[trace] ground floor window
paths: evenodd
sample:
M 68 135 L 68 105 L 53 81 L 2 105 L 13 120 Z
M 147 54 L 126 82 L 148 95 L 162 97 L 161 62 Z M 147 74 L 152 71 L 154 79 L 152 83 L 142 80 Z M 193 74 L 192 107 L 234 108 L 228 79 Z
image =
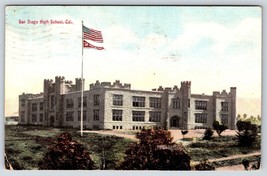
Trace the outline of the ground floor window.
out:
M 207 114 L 205 113 L 195 113 L 195 123 L 207 123 Z
M 221 123 L 225 125 L 228 125 L 228 114 L 221 114 Z
M 66 121 L 74 121 L 74 115 L 73 117 L 74 112 L 72 110 L 71 112 L 67 112 L 66 115 Z
M 145 120 L 145 111 L 133 111 L 132 114 L 132 121 L 139 121 L 144 122 Z
M 149 114 L 149 121 L 152 122 L 160 122 L 161 120 L 161 112 L 159 111 L 150 111 Z
M 37 122 L 37 114 L 32 114 L 32 122 L 35 123 Z
M 112 110 L 112 120 L 115 121 L 122 121 L 122 115 L 123 111 L 121 110 Z
M 113 126 L 114 131 L 116 129 L 123 129 L 122 126 Z

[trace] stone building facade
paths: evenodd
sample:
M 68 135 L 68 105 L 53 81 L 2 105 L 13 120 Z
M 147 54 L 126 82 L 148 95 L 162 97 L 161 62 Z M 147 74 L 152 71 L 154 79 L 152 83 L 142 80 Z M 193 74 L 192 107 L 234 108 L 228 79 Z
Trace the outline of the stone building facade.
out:
M 210 127 L 215 119 L 228 126 L 229 129 L 235 129 L 236 109 L 236 87 L 231 87 L 228 93 L 224 90 L 221 92 L 214 91 L 212 95 L 196 94 L 191 94 L 191 82 L 187 81 L 182 82 L 179 89 L 177 85 L 172 88 L 164 88 L 160 86 L 158 89 L 152 89 L 151 91 L 137 90 L 132 90 L 130 84 L 123 84 L 118 80 L 113 83 L 96 81 L 94 84 L 90 84 L 89 89 L 84 91 L 83 100 L 83 121 L 84 129 L 103 129 L 126 130 L 139 130 L 148 126 L 157 126 L 164 129 L 200 129 Z M 43 93 L 37 94 L 24 94 L 19 95 L 19 123 L 24 124 L 39 125 L 57 127 L 68 127 L 79 128 L 80 126 L 82 80 L 77 78 L 74 84 L 63 77 L 55 77 L 55 82 L 52 80 L 44 80 Z

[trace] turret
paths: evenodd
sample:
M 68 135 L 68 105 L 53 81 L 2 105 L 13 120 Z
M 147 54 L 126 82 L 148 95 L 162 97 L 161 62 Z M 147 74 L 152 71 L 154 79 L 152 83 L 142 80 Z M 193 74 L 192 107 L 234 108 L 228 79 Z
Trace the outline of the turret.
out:
M 65 94 L 65 77 L 57 76 L 55 78 L 55 93 L 58 94 Z
M 182 125 L 184 129 L 188 129 L 188 117 L 190 117 L 189 111 L 190 112 L 188 109 L 190 108 L 190 104 L 191 90 L 191 82 L 189 81 L 184 81 L 182 82 L 181 83 L 181 88 L 180 88 L 182 100 L 183 104 L 182 102 L 182 116 L 183 120 L 182 121 Z
M 83 83 L 81 78 L 76 78 L 75 81 L 76 87 L 76 91 L 81 91 L 82 89 L 82 85 L 86 84 L 85 83 L 85 81 L 83 78 Z M 83 85 L 83 87 L 84 87 L 84 86 Z
M 231 125 L 230 129 L 232 130 L 236 129 L 236 87 L 232 87 L 230 88 L 231 104 L 231 117 L 232 115 L 231 120 Z

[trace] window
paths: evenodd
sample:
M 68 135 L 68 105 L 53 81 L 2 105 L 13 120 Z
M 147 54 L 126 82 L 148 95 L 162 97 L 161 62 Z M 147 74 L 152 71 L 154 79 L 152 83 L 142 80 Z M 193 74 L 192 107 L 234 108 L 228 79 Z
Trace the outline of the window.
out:
M 37 111 L 37 103 L 32 103 L 32 111 Z
M 85 121 L 86 120 L 87 112 L 85 109 L 83 112 L 83 121 Z M 81 111 L 78 111 L 78 121 L 81 121 Z
M 40 102 L 39 105 L 39 110 L 42 111 L 43 109 L 43 102 Z
M 207 123 L 207 114 L 200 113 L 196 113 L 195 116 L 195 123 Z
M 73 117 L 74 112 L 73 111 L 71 112 L 67 112 L 66 115 L 66 121 L 74 121 L 74 115 Z
M 145 120 L 145 111 L 133 111 L 132 114 L 132 121 L 139 121 L 144 122 Z
M 196 100 L 195 103 L 195 109 L 198 110 L 207 110 L 207 101 L 200 101 Z
M 157 108 L 161 108 L 161 98 L 157 98 L 151 97 L 149 99 L 150 103 L 150 107 Z
M 188 108 L 190 108 L 190 99 L 188 99 Z
M 115 94 L 113 96 L 113 105 L 118 106 L 122 106 L 123 104 L 123 95 L 119 95 Z
M 179 97 L 175 98 L 172 98 L 172 108 L 176 109 L 180 109 L 180 101 Z
M 228 102 L 221 102 L 222 111 L 228 111 Z
M 39 122 L 43 122 L 43 113 L 40 113 L 39 116 Z
M 83 97 L 83 107 L 87 107 L 87 97 Z M 81 107 L 81 97 L 79 97 L 78 100 L 78 107 Z
M 21 122 L 25 122 L 25 111 L 21 111 L 21 115 L 20 113 L 21 117 L 19 118 L 21 118 Z
M 160 122 L 161 120 L 161 112 L 155 111 L 150 111 L 149 114 L 149 121 L 152 122 Z
M 25 105 L 25 99 L 21 99 L 21 106 L 24 107 Z
M 50 109 L 53 109 L 55 105 L 55 96 L 53 94 L 51 97 L 51 102 L 50 106 L 51 104 Z
M 66 108 L 74 108 L 74 102 L 72 98 L 67 98 L 66 101 Z
M 122 115 L 123 111 L 121 110 L 112 110 L 112 120 L 115 121 L 122 121 Z
M 132 96 L 134 97 L 132 97 L 133 107 L 145 107 L 145 97 Z
M 94 104 L 95 106 L 100 105 L 100 96 L 101 95 L 97 94 L 93 96 L 94 98 Z
M 227 126 L 228 124 L 228 114 L 221 114 L 221 123 Z
M 95 121 L 99 121 L 99 109 L 95 109 L 94 111 L 93 109 L 93 120 Z
M 37 114 L 32 114 L 32 122 L 35 123 L 37 122 Z

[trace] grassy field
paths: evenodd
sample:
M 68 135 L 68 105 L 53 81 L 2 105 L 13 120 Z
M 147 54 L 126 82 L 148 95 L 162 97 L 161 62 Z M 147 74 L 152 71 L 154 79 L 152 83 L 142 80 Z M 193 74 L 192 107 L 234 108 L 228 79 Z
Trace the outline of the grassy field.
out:
M 92 159 L 95 163 L 97 168 L 100 169 L 102 164 L 103 158 L 105 158 L 105 169 L 115 169 L 123 159 L 125 150 L 134 141 L 120 137 L 91 133 L 84 133 L 84 137 L 80 137 L 78 130 L 72 129 L 63 129 L 42 127 L 30 126 L 6 126 L 5 141 L 5 150 L 8 158 L 14 169 L 28 169 L 26 170 L 38 169 L 38 162 L 42 159 L 44 154 L 55 142 L 58 135 L 63 132 L 67 132 L 71 134 L 73 139 L 85 145 L 89 152 Z M 255 145 L 251 148 L 241 147 L 237 146 L 235 136 L 223 136 L 219 137 L 214 137 L 212 140 L 206 141 L 199 138 L 195 140 L 189 140 L 185 138 L 184 140 L 191 142 L 186 147 L 193 163 L 205 159 L 214 159 L 251 153 L 258 151 L 260 151 L 261 145 L 260 137 Z M 242 158 L 234 159 L 211 163 L 216 167 L 218 167 L 241 164 L 242 162 Z M 257 161 L 260 157 L 251 157 L 249 158 L 245 158 L 251 161 Z
M 27 170 L 38 169 L 38 163 L 43 157 L 49 146 L 53 145 L 58 135 L 63 132 L 67 132 L 71 134 L 73 139 L 85 145 L 89 152 L 92 159 L 95 163 L 97 168 L 100 168 L 102 163 L 102 158 L 105 157 L 105 169 L 113 169 L 120 163 L 124 156 L 124 152 L 127 147 L 132 141 L 124 138 L 113 136 L 108 136 L 90 133 L 85 133 L 82 138 L 76 129 L 63 129 L 51 128 L 24 126 L 6 126 L 5 141 L 5 151 L 7 155 L 9 161 L 14 169 L 25 169 Z

